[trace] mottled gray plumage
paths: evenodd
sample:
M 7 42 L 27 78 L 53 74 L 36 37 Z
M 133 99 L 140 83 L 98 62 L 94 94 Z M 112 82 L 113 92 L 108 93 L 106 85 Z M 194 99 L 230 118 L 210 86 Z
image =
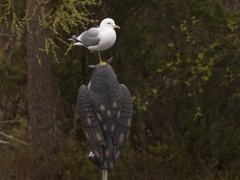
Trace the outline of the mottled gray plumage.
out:
M 89 158 L 91 160 L 102 169 L 106 169 L 108 170 L 112 169 L 113 165 L 120 154 L 120 150 L 126 145 L 129 133 L 132 118 L 133 110 L 131 97 L 130 93 L 128 89 L 125 85 L 119 83 L 116 75 L 114 71 L 110 65 L 107 64 L 103 66 L 96 65 L 92 73 L 91 79 L 88 86 L 82 85 L 78 92 L 78 106 L 82 128 L 85 133 L 87 141 L 93 153 L 94 154 L 90 153 Z

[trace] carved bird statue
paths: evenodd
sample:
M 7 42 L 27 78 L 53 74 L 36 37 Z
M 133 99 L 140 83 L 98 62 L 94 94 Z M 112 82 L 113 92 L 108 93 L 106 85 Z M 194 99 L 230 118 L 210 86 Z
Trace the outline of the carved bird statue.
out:
M 91 66 L 93 69 L 88 86 L 82 84 L 78 91 L 77 106 L 82 128 L 91 151 L 89 155 L 89 159 L 102 170 L 110 171 L 118 158 L 119 158 L 121 150 L 127 143 L 132 119 L 133 109 L 132 101 L 130 93 L 128 89 L 124 84 L 120 84 L 113 69 L 108 61 L 103 67 L 99 64 Z

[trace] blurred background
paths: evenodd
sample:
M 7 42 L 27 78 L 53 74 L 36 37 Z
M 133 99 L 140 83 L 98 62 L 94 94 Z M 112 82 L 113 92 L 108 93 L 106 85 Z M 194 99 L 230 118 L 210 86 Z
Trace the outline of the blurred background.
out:
M 127 0 L 123 1 L 107 0 L 54 0 L 0 0 L 0 180 L 17 179 L 46 179 L 87 180 L 100 179 L 102 173 L 90 163 L 87 158 L 89 151 L 84 138 L 76 111 L 76 99 L 78 88 L 89 81 L 91 72 L 89 65 L 98 63 L 98 57 L 84 48 L 71 46 L 67 40 L 71 35 L 80 33 L 90 27 L 97 26 L 106 17 L 112 17 L 121 28 L 117 32 L 117 41 L 113 48 L 101 54 L 105 59 L 114 56 L 112 64 L 120 82 L 128 86 L 132 94 L 134 106 L 134 113 L 129 142 L 113 169 L 108 175 L 111 180 L 203 180 L 235 180 L 240 179 L 240 11 L 240 0 Z

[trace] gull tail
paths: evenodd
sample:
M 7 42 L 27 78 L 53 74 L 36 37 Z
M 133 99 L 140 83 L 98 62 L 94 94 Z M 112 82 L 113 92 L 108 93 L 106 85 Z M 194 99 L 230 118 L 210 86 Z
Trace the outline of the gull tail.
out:
M 78 39 L 76 35 L 74 35 L 70 38 L 67 39 L 72 42 L 73 42 L 73 45 L 80 46 L 84 46 L 82 42 Z

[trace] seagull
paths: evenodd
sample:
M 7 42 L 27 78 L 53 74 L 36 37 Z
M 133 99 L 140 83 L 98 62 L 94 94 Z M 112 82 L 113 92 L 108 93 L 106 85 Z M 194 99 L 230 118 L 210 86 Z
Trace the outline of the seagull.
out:
M 114 29 L 118 28 L 119 30 L 120 28 L 119 26 L 115 24 L 114 20 L 110 18 L 106 18 L 102 20 L 99 27 L 93 27 L 83 32 L 78 36 L 74 35 L 70 38 L 68 39 L 74 43 L 73 45 L 79 46 L 83 46 L 90 50 L 91 52 L 96 51 L 98 52 L 98 54 L 100 62 L 100 66 L 106 65 L 106 62 L 103 62 L 101 56 L 100 51 L 104 51 L 110 48 L 115 44 L 116 40 L 116 33 Z

